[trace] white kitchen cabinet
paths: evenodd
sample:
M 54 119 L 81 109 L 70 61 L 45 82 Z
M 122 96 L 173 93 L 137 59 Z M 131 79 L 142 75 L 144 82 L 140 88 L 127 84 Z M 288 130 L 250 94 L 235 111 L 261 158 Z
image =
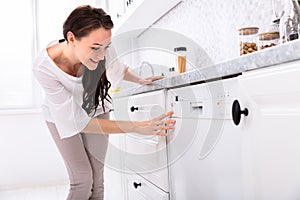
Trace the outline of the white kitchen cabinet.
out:
M 150 135 L 144 135 L 133 133 L 128 133 L 124 135 L 124 147 L 123 151 L 124 165 L 126 168 L 124 171 L 126 177 L 136 173 L 138 176 L 142 177 L 156 187 L 168 194 L 168 171 L 167 164 L 166 141 L 166 137 Z M 148 120 L 163 114 L 165 111 L 165 89 L 160 91 L 156 91 L 119 98 L 114 99 L 114 110 L 113 114 L 115 120 L 138 121 Z M 127 185 L 123 185 L 128 194 L 130 197 L 129 191 L 131 186 Z
M 125 200 L 126 192 L 126 188 L 123 186 L 126 185 L 125 174 L 124 157 L 123 152 L 124 146 L 123 148 L 124 142 L 124 136 L 119 134 L 111 134 L 109 137 L 109 143 L 108 147 L 105 161 L 104 178 L 104 185 L 105 193 L 104 191 L 105 199 L 106 200 L 114 200 L 116 199 L 121 200 Z
M 168 110 L 174 110 L 173 118 L 177 121 L 174 130 L 168 132 L 167 141 L 164 137 L 146 136 L 133 134 L 126 134 L 124 141 L 124 168 L 127 172 L 124 179 L 124 185 L 128 200 L 143 199 L 160 199 L 169 198 L 173 200 L 179 199 L 240 200 L 267 200 L 271 199 L 282 200 L 292 200 L 300 198 L 300 135 L 297 126 L 300 120 L 300 87 L 298 83 L 300 75 L 300 62 L 294 62 L 246 72 L 236 77 L 189 86 L 172 89 L 151 92 L 115 99 L 116 119 L 137 121 L 149 119 Z M 169 170 L 162 168 L 158 166 L 168 166 Z M 141 189 L 140 185 L 146 185 L 145 189 Z M 157 189 L 156 193 L 151 189 Z
M 105 200 L 116 200 L 114 199 L 122 200 L 126 200 L 127 193 L 126 182 L 126 174 L 124 158 L 124 152 L 125 146 L 124 148 L 125 134 L 109 134 L 109 143 L 106 155 L 105 163 L 104 178 Z M 124 110 L 122 106 L 124 101 L 126 103 L 128 98 L 123 98 L 116 101 L 117 105 L 121 105 L 114 108 L 114 111 L 110 113 L 110 120 L 121 120 L 120 117 L 115 116 L 123 116 Z
M 299 82 L 300 72 L 300 62 L 295 62 L 247 72 L 243 73 L 239 78 L 239 98 L 237 99 L 240 105 L 240 109 L 237 108 L 235 112 L 237 119 L 242 118 L 237 128 L 242 137 L 243 177 L 244 179 L 243 186 L 244 200 L 267 200 L 271 199 L 282 200 L 291 200 L 300 199 L 300 136 L 299 132 L 300 112 L 300 86 Z M 248 109 L 248 114 L 247 116 L 237 111 Z
M 133 133 L 126 135 L 125 148 L 125 163 L 128 168 L 134 171 L 142 176 L 162 189 L 167 192 L 168 190 L 168 174 L 167 165 L 166 142 L 166 137 L 161 136 L 147 135 L 142 135 Z M 130 120 L 135 121 L 149 120 L 162 114 L 165 112 L 165 90 L 161 90 L 133 96 L 129 98 L 128 103 L 128 115 Z
M 107 3 L 108 3 L 108 12 L 111 17 L 114 23 L 115 22 L 116 22 L 124 15 L 126 7 L 125 9 L 125 0 L 109 0 Z M 129 0 L 126 0 L 127 1 Z
M 128 200 L 169 200 L 169 194 L 165 192 L 158 188 L 154 185 L 142 177 L 138 175 L 127 175 L 126 177 L 128 188 Z
M 117 34 L 126 33 L 125 35 L 133 38 L 137 37 L 141 34 L 154 23 L 165 14 L 182 1 L 183 0 L 166 0 L 162 1 L 158 0 L 121 0 L 123 1 L 109 0 L 109 7 L 112 13 L 114 13 L 114 22 L 115 26 L 112 33 Z M 110 7 L 115 7 L 117 10 L 121 10 L 121 6 L 123 9 L 123 14 L 118 18 L 120 11 L 112 11 Z

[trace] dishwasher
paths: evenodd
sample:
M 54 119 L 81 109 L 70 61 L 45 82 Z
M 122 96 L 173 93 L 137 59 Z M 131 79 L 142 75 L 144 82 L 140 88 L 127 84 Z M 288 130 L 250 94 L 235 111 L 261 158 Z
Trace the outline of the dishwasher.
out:
M 241 136 L 234 126 L 231 115 L 232 104 L 237 95 L 238 90 L 237 85 L 237 77 L 205 83 L 172 89 L 167 92 L 167 108 L 174 111 L 172 118 L 176 119 L 175 130 L 168 131 L 167 144 L 167 150 L 169 173 L 170 200 L 180 200 L 184 199 L 195 200 L 201 199 L 208 200 L 238 200 L 242 199 L 242 181 Z

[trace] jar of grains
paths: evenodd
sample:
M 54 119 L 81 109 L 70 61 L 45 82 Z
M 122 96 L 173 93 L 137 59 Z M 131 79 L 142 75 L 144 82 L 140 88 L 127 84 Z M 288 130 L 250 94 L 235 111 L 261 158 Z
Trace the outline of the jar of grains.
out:
M 259 28 L 257 27 L 245 27 L 238 30 L 239 36 L 239 45 L 240 55 L 243 55 L 254 52 L 258 50 L 257 45 L 257 35 Z
M 266 32 L 258 34 L 258 39 L 259 37 L 258 44 L 259 50 L 260 50 L 270 47 L 275 46 L 279 44 L 279 40 L 280 36 L 279 37 L 279 32 Z

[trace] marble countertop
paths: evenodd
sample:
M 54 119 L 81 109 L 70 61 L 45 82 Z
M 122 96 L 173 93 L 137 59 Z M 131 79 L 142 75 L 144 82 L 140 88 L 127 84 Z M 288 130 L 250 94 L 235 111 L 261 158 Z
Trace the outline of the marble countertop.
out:
M 243 73 L 243 72 L 272 66 L 293 61 L 300 60 L 300 40 L 296 40 L 291 42 L 245 55 L 238 57 L 234 59 L 223 62 L 205 67 L 186 72 L 175 76 L 165 78 L 160 80 L 154 81 L 152 85 L 140 86 L 130 88 L 113 94 L 112 97 L 117 98 L 152 91 L 161 89 L 177 87 L 189 85 L 193 83 L 201 82 L 216 79 L 223 77 L 232 76 Z

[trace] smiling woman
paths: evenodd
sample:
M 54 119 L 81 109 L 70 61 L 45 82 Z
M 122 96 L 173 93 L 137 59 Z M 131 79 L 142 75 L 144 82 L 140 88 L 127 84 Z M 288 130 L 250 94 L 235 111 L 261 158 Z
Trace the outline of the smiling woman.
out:
M 123 80 L 129 81 L 140 84 L 151 84 L 153 79 L 146 79 L 137 75 L 117 57 L 112 57 L 114 49 L 108 50 L 111 39 L 113 24 L 111 18 L 102 8 L 98 8 L 87 5 L 81 5 L 74 9 L 63 23 L 63 39 L 55 40 L 46 46 L 35 59 L 33 69 L 35 77 L 45 92 L 43 107 L 46 122 L 52 137 L 64 160 L 69 174 L 70 184 L 70 190 L 67 199 L 79 199 L 83 200 L 92 199 L 103 200 L 103 176 L 104 162 L 108 141 L 107 134 L 126 133 L 136 132 L 134 133 L 166 136 L 166 129 L 174 129 L 175 120 L 166 120 L 173 112 L 167 112 L 150 120 L 140 121 L 116 121 L 108 119 L 112 108 L 112 99 L 108 92 L 111 85 Z M 89 145 L 90 140 L 95 141 L 96 145 Z

